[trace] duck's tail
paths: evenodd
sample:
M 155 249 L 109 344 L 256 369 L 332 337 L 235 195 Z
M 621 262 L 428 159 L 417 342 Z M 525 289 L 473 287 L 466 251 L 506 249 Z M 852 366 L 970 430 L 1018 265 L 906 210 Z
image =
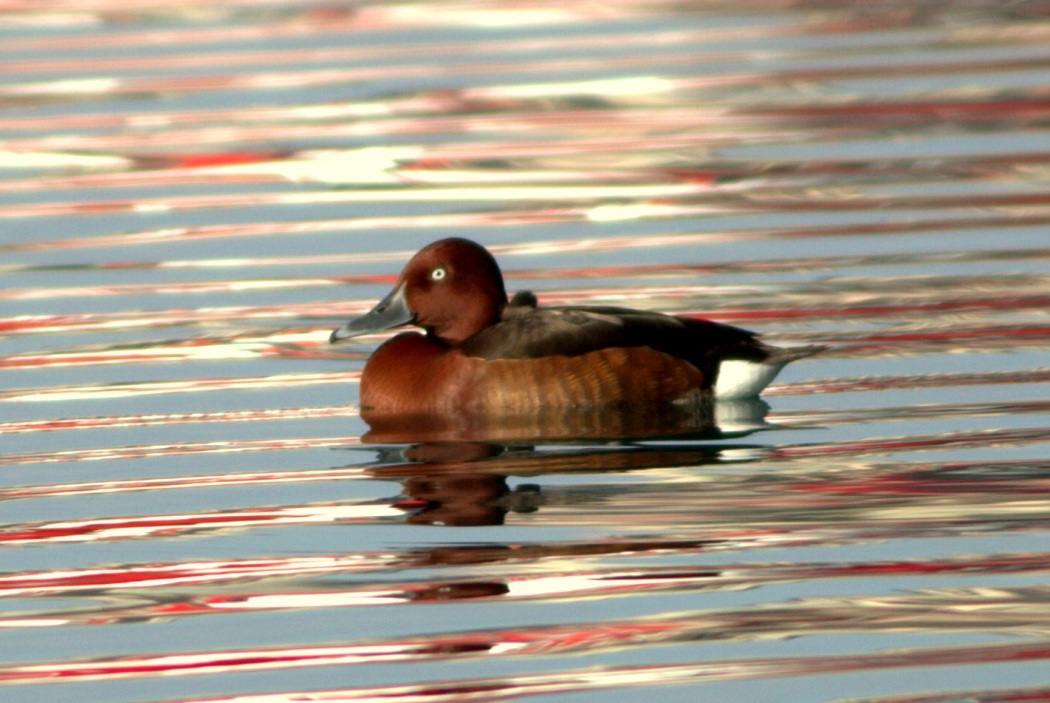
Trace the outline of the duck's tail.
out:
M 714 389 L 714 395 L 717 400 L 733 400 L 757 397 L 774 379 L 784 366 L 799 359 L 815 355 L 827 349 L 826 346 L 816 345 L 801 347 L 777 347 L 762 345 L 765 354 L 763 359 L 725 358 L 719 363 Z

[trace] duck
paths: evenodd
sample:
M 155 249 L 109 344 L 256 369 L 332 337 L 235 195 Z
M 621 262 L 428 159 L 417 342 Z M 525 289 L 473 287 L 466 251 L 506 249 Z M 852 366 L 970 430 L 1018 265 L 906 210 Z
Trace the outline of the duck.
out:
M 820 352 L 820 347 L 781 348 L 761 342 L 755 333 L 713 321 L 620 307 L 541 306 L 532 291 L 521 291 L 508 299 L 502 272 L 494 256 L 480 244 L 464 238 L 449 238 L 431 243 L 414 255 L 400 272 L 392 291 L 366 314 L 333 330 L 330 343 L 409 325 L 423 330 L 402 332 L 384 342 L 367 360 L 360 381 L 360 409 L 393 413 L 443 413 L 461 411 L 524 413 L 545 409 L 592 408 L 601 406 L 638 407 L 756 398 L 787 363 Z

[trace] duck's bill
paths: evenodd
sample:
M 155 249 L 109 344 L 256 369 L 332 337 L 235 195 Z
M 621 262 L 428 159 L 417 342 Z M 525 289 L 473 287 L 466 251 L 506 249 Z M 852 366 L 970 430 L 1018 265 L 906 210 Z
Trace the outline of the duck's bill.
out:
M 363 316 L 345 324 L 332 332 L 329 342 L 334 343 L 341 340 L 367 334 L 374 333 L 409 323 L 415 319 L 415 315 L 409 308 L 405 296 L 404 283 L 396 288 L 370 311 Z

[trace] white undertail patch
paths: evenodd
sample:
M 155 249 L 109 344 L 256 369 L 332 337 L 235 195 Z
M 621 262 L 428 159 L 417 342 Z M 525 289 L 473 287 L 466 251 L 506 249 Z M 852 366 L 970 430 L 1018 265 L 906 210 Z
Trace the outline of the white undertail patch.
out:
M 787 360 L 770 363 L 761 363 L 750 361 L 730 359 L 721 361 L 715 387 L 715 398 L 724 400 L 750 398 L 757 397 L 764 388 L 769 385 L 779 372 L 787 364 Z

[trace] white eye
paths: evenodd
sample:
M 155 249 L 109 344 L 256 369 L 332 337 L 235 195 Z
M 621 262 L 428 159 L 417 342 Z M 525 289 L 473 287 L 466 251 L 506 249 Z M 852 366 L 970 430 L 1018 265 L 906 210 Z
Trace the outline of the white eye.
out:
M 440 267 L 433 269 L 430 273 L 430 278 L 435 281 L 443 280 L 446 276 L 447 272 L 445 268 Z

